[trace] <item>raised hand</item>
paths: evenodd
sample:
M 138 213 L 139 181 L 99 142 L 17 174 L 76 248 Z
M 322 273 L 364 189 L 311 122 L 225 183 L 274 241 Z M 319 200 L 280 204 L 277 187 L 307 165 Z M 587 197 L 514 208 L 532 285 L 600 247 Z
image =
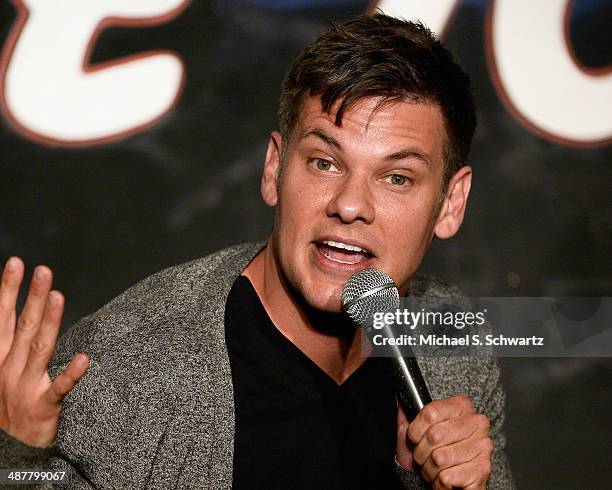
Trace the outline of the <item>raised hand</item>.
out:
M 0 428 L 25 443 L 37 447 L 47 447 L 54 442 L 57 434 L 62 400 L 84 375 L 89 365 L 89 358 L 83 353 L 76 354 L 63 372 L 53 382 L 48 373 L 48 364 L 54 354 L 64 307 L 64 296 L 57 291 L 51 291 L 52 272 L 47 266 L 39 266 L 35 269 L 23 310 L 17 318 L 16 302 L 24 274 L 24 264 L 18 257 L 12 257 L 5 266 L 0 283 Z

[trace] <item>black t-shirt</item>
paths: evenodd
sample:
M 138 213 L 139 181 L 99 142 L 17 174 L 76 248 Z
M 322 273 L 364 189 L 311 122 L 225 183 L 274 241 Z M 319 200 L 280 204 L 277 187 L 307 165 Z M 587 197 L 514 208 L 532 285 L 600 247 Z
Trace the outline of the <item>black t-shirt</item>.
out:
M 268 316 L 249 280 L 241 275 L 233 285 L 226 304 L 225 319 L 226 336 L 233 381 L 236 417 L 233 471 L 233 489 L 320 489 L 401 488 L 394 469 L 396 430 L 396 401 L 392 384 L 381 363 L 382 359 L 370 358 L 340 386 L 277 330 Z

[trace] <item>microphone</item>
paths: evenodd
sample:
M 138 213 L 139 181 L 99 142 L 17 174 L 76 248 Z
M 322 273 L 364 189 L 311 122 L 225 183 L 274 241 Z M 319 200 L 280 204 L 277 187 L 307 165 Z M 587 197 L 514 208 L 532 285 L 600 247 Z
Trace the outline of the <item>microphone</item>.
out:
M 371 329 L 373 313 L 399 309 L 399 292 L 397 286 L 387 274 L 377 269 L 370 268 L 355 273 L 348 279 L 343 288 L 342 295 L 342 307 L 351 319 L 368 334 Z M 388 357 L 390 369 L 395 379 L 396 391 L 400 405 L 409 421 L 413 420 L 424 405 L 432 401 L 430 394 L 415 357 L 403 357 L 399 346 L 386 344 L 388 348 L 392 349 L 392 356 Z M 396 338 L 394 325 L 386 323 L 377 333 L 387 338 Z

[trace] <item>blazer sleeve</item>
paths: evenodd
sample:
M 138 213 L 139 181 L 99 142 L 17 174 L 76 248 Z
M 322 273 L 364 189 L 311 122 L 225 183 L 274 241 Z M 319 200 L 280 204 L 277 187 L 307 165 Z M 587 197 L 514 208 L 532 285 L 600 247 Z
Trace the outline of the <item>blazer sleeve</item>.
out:
M 74 489 L 92 489 L 93 487 L 68 461 L 62 458 L 58 451 L 56 444 L 43 448 L 36 447 L 25 444 L 1 429 L 0 430 L 0 468 L 5 469 L 28 471 L 37 470 L 42 470 L 61 471 L 66 472 L 62 481 L 62 486 L 67 486 Z M 23 489 L 24 485 L 3 485 L 2 488 L 16 488 Z M 51 484 L 45 484 L 36 487 L 42 489 L 50 489 L 55 487 Z
M 486 378 L 485 384 L 482 388 L 482 392 L 485 396 L 482 397 L 481 406 L 476 406 L 476 411 L 486 414 L 489 418 L 490 424 L 490 436 L 494 446 L 494 450 L 492 460 L 492 471 L 488 486 L 489 490 L 510 490 L 515 488 L 510 466 L 505 452 L 506 440 L 503 428 L 505 417 L 505 395 L 501 380 L 500 371 L 496 359 L 492 357 L 484 359 L 485 366 L 483 367 L 489 374 Z

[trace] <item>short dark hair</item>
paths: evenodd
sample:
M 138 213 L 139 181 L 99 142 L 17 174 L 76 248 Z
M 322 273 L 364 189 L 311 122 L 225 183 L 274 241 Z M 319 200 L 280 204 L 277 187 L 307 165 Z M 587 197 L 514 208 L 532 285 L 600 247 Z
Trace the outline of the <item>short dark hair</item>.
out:
M 280 131 L 286 148 L 306 96 L 321 96 L 323 110 L 330 114 L 333 105 L 340 100 L 334 124 L 341 126 L 343 113 L 353 104 L 363 98 L 374 96 L 381 97 L 381 104 L 403 100 L 430 102 L 438 106 L 443 116 L 445 129 L 443 190 L 445 190 L 450 178 L 466 162 L 476 125 L 476 117 L 468 76 L 454 60 L 451 54 L 423 23 L 402 20 L 379 13 L 373 15 L 361 15 L 340 24 L 332 24 L 332 29 L 307 46 L 291 64 L 283 80 L 278 114 Z

